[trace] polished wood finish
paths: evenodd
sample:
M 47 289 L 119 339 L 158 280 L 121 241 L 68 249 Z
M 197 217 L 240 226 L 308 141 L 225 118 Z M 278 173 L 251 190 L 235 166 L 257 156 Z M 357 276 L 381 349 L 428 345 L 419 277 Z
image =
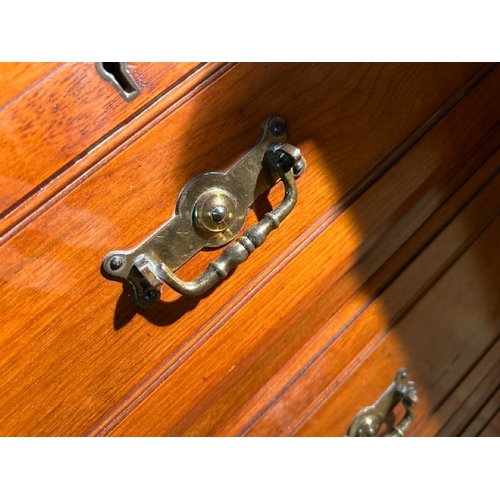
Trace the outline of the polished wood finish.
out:
M 210 63 L 197 66 L 195 70 L 186 75 L 178 84 L 164 89 L 155 99 L 113 130 L 112 134 L 107 134 L 99 140 L 97 146 L 76 157 L 55 175 L 47 179 L 39 185 L 24 198 L 9 208 L 0 219 L 0 241 L 5 241 L 24 228 L 85 179 L 91 175 L 113 156 L 119 154 L 129 143 L 134 141 L 134 136 L 139 130 L 143 134 L 156 123 L 159 115 L 172 112 L 178 107 L 182 105 L 187 96 L 192 96 L 211 83 L 212 79 L 216 78 L 228 68 L 229 64 Z
M 415 429 L 434 434 L 441 431 L 486 374 L 493 370 L 500 323 L 498 240 L 500 113 L 500 68 L 481 64 L 271 64 L 151 65 L 142 85 L 151 87 L 141 102 L 119 103 L 112 87 L 101 80 L 78 100 L 70 100 L 63 121 L 52 125 L 60 133 L 45 145 L 47 114 L 33 115 L 34 96 L 67 95 L 79 79 L 91 79 L 89 66 L 69 64 L 53 71 L 5 109 L 16 121 L 4 139 L 21 145 L 1 192 L 6 208 L 0 249 L 2 309 L 0 408 L 0 434 L 10 435 L 342 435 L 358 409 L 373 402 L 392 379 L 398 367 L 406 364 L 422 392 Z M 137 244 L 170 216 L 180 189 L 195 175 L 206 170 L 224 170 L 257 142 L 263 120 L 278 111 L 288 118 L 290 143 L 300 146 L 309 166 L 298 182 L 300 200 L 290 216 L 238 270 L 200 300 L 178 296 L 171 290 L 164 291 L 165 302 L 148 311 L 137 311 L 128 289 L 102 279 L 98 267 L 105 252 Z M 178 272 L 185 279 L 196 277 L 220 250 L 200 253 Z M 250 225 L 283 195 L 277 185 L 266 199 L 259 200 L 246 223 Z M 29 141 L 19 142 L 21 123 L 33 123 Z M 466 387 L 460 385 L 483 360 L 489 360 Z M 77 141 L 72 133 L 75 119 L 86 132 Z M 466 419 L 480 407 L 476 404 L 462 407 Z M 10 181 L 30 184 L 15 193 Z M 8 158 L 8 146 L 0 154 Z
M 97 142 L 112 133 L 141 108 L 195 68 L 197 64 L 191 63 L 153 64 L 129 63 L 128 67 L 131 75 L 137 83 L 141 92 L 135 100 L 129 103 L 122 98 L 114 87 L 99 76 L 93 63 L 82 63 L 65 65 L 18 97 L 12 105 L 7 104 L 2 111 L 2 119 L 0 123 L 0 155 L 2 159 L 0 174 L 3 187 L 0 200 L 0 210 L 8 213 L 12 206 L 55 176 L 72 165 L 88 149 L 97 147 Z M 12 69 L 7 77 L 16 79 Z
M 387 328 L 403 314 L 417 293 L 425 287 L 428 276 L 436 276 L 442 259 L 453 252 L 461 240 L 456 241 L 457 231 L 461 237 L 462 223 L 455 229 L 449 223 L 450 215 L 463 203 L 463 199 L 452 199 L 453 204 L 437 214 L 378 271 L 356 292 L 354 287 L 354 295 L 336 311 L 334 306 L 332 318 L 296 353 L 285 369 L 294 370 L 289 374 L 279 374 L 287 380 L 266 405 L 261 391 L 255 398 L 261 406 L 260 412 L 256 413 L 249 427 L 242 428 L 240 432 L 259 435 L 280 433 L 284 429 L 288 433 L 299 426 L 302 419 L 326 400 L 327 394 L 329 404 L 339 404 L 335 407 L 337 412 L 342 404 L 336 389 L 345 380 L 349 381 L 346 386 L 350 396 L 358 395 L 360 408 L 374 401 L 391 381 L 391 368 L 381 366 L 381 371 L 363 372 L 364 384 L 357 388 L 351 387 L 352 371 L 369 352 L 377 341 L 387 333 Z M 420 371 L 411 366 L 412 354 L 408 345 L 408 358 L 399 361 L 402 366 L 409 365 L 410 373 L 421 389 Z M 450 234 L 448 248 L 442 235 L 433 246 L 425 244 L 439 236 L 444 224 L 448 226 Z M 326 419 L 324 433 L 338 435 L 339 427 L 334 427 L 334 420 Z M 468 217 L 472 217 L 477 213 L 484 217 L 482 198 L 472 207 L 476 210 Z M 373 379 L 373 392 L 364 396 L 365 385 Z M 340 412 L 345 424 L 346 430 L 351 416 Z M 337 292 L 340 302 L 346 296 L 345 288 Z M 416 349 L 413 355 L 419 361 L 423 354 Z M 353 400 L 348 404 L 344 401 L 345 407 L 357 406 Z M 355 280 L 360 272 L 351 275 L 350 279 Z M 428 344 L 422 343 L 424 352 L 428 349 Z M 426 254 L 419 254 L 424 246 Z M 493 194 L 490 203 L 496 203 Z M 398 342 L 399 336 L 397 332 L 395 336 Z M 356 352 L 354 359 L 351 352 Z
M 423 283 L 425 288 L 433 286 L 416 304 L 404 304 L 411 310 L 399 313 L 405 316 L 388 332 L 384 332 L 360 355 L 368 358 L 349 375 L 349 387 L 344 384 L 336 392 L 334 398 L 331 390 L 324 394 L 320 409 L 314 408 L 298 423 L 296 433 L 300 435 L 337 434 L 347 427 L 349 422 L 339 410 L 347 405 L 351 407 L 366 398 L 376 397 L 383 390 L 382 375 L 398 369 L 402 365 L 406 365 L 415 375 L 421 397 L 415 423 L 418 424 L 421 418 L 431 411 L 436 399 L 449 389 L 449 385 L 457 383 L 468 367 L 495 341 L 498 334 L 496 326 L 500 312 L 498 308 L 488 309 L 483 322 L 476 325 L 472 312 L 481 310 L 484 296 L 483 284 L 487 286 L 486 291 L 497 290 L 500 278 L 496 268 L 492 274 L 487 261 L 481 271 L 491 280 L 471 282 L 470 267 L 479 261 L 478 257 L 492 258 L 492 248 L 489 244 L 489 238 L 498 237 L 492 241 L 497 244 L 500 225 L 496 222 L 475 242 L 476 235 L 472 236 L 474 243 L 465 254 L 461 254 L 462 247 L 436 271 L 437 282 Z M 473 344 L 468 332 L 474 327 L 479 327 L 486 331 L 485 335 L 476 337 Z M 443 316 L 454 320 L 445 323 L 438 320 Z M 421 349 L 431 341 L 434 349 Z M 498 297 L 494 295 L 494 302 L 498 305 Z M 451 270 L 443 273 L 451 265 Z M 423 319 L 415 321 L 416 316 Z M 328 395 L 328 401 L 323 400 Z
M 0 63 L 0 109 L 3 110 L 6 106 L 11 105 L 16 101 L 24 94 L 29 91 L 31 87 L 38 86 L 43 79 L 48 78 L 56 71 L 60 69 L 64 65 L 61 63 Z

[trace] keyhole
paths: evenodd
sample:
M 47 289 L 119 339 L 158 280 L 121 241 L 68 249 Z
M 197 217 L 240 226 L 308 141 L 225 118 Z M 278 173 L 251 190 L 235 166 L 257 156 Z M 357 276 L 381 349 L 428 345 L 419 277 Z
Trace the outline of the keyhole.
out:
M 125 62 L 103 62 L 101 63 L 96 63 L 96 67 L 97 71 L 102 78 L 112 84 L 124 99 L 131 101 L 139 95 L 140 91 L 138 86 L 131 76 Z

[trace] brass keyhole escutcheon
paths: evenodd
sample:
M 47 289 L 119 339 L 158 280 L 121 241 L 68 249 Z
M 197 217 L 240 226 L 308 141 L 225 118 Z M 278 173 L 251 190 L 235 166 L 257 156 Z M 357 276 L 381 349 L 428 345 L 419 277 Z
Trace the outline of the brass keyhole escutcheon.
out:
M 96 69 L 101 78 L 111 83 L 122 97 L 127 101 L 133 101 L 140 93 L 139 87 L 132 77 L 125 62 L 99 62 L 95 63 Z

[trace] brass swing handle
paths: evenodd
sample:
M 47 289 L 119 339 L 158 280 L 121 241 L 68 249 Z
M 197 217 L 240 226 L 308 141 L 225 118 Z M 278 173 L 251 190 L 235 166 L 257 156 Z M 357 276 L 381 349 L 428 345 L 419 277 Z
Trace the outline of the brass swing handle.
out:
M 265 121 L 261 140 L 253 149 L 231 168 L 225 172 L 208 172 L 200 174 L 189 181 L 180 192 L 173 216 L 136 247 L 129 250 L 114 250 L 105 256 L 101 265 L 101 272 L 107 279 L 128 283 L 132 287 L 137 304 L 142 307 L 151 307 L 160 301 L 162 285 L 166 283 L 179 293 L 190 296 L 202 295 L 233 269 L 246 260 L 255 249 L 263 244 L 270 232 L 279 227 L 282 220 L 290 213 L 297 201 L 297 190 L 295 179 L 303 173 L 306 163 L 299 149 L 288 143 L 286 123 L 283 117 L 274 114 Z M 261 220 L 238 237 L 245 224 L 248 210 L 258 197 L 273 187 L 280 180 L 284 183 L 285 194 L 281 204 L 266 214 Z M 227 245 L 220 257 L 211 262 L 206 270 L 195 280 L 188 282 L 182 280 L 173 273 L 203 248 L 215 248 Z
M 156 276 L 180 294 L 191 296 L 198 296 L 203 294 L 220 280 L 226 277 L 229 272 L 247 259 L 254 250 L 263 244 L 270 233 L 279 227 L 280 223 L 290 214 L 297 201 L 297 189 L 292 168 L 301 158 L 299 150 L 289 145 L 276 144 L 276 151 L 280 151 L 292 159 L 285 168 L 279 165 L 268 164 L 268 167 L 276 172 L 284 184 L 285 194 L 281 203 L 273 210 L 265 214 L 261 220 L 246 230 L 243 235 L 228 245 L 219 257 L 211 262 L 207 268 L 197 279 L 187 282 L 180 279 L 164 264 L 159 264 L 156 268 Z
M 347 436 L 352 437 L 372 437 L 378 434 L 383 424 L 387 422 L 396 405 L 401 402 L 405 410 L 405 414 L 401 420 L 396 424 L 395 423 L 385 432 L 384 437 L 403 437 L 408 430 L 414 418 L 414 409 L 413 405 L 418 402 L 418 399 L 414 382 L 408 380 L 408 374 L 406 368 L 401 368 L 398 372 L 393 382 L 373 405 L 366 407 L 359 411 L 352 421 L 347 432 Z

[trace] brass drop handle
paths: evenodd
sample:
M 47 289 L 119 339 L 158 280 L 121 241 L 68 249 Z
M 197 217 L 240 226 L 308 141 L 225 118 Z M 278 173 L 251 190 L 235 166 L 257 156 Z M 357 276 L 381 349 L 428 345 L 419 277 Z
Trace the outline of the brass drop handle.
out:
M 291 212 L 297 201 L 297 187 L 294 179 L 303 173 L 306 163 L 299 149 L 287 143 L 285 120 L 277 114 L 265 120 L 263 138 L 246 156 L 226 172 L 210 172 L 199 175 L 186 184 L 179 195 L 173 217 L 133 250 L 118 250 L 108 253 L 102 261 L 101 269 L 104 276 L 111 280 L 127 282 L 132 286 L 137 304 L 143 307 L 151 307 L 160 299 L 162 283 L 166 284 L 183 295 L 196 296 L 202 295 L 233 269 L 246 260 L 253 251 L 264 243 L 270 232 L 278 228 L 280 224 Z M 264 215 L 260 221 L 246 230 L 243 235 L 233 241 L 244 226 L 248 209 L 258 196 L 266 192 L 279 181 L 283 181 L 285 191 L 284 198 L 278 206 Z M 187 282 L 180 279 L 174 272 L 203 248 L 228 245 L 219 258 L 212 261 L 197 279 Z
M 246 230 L 244 234 L 226 247 L 220 257 L 211 262 L 202 275 L 193 281 L 187 282 L 180 279 L 164 264 L 157 264 L 156 273 L 159 278 L 180 294 L 191 296 L 198 296 L 203 294 L 220 280 L 226 277 L 229 271 L 233 269 L 246 260 L 253 251 L 264 243 L 270 232 L 278 228 L 280 224 L 289 214 L 297 202 L 297 188 L 292 170 L 285 172 L 283 168 L 277 167 L 276 171 L 283 182 L 285 189 L 284 198 L 279 206 L 264 215 L 260 221 Z M 279 148 L 283 151 L 292 148 L 288 145 L 276 145 L 275 148 Z M 293 164 L 300 160 L 300 151 L 293 147 L 297 156 Z
M 385 432 L 384 437 L 403 437 L 408 430 L 414 418 L 414 406 L 418 401 L 415 385 L 415 383 L 408 380 L 408 374 L 406 368 L 401 368 L 398 372 L 393 382 L 373 405 L 364 408 L 357 413 L 350 425 L 346 435 L 349 437 L 372 437 L 378 434 L 383 424 L 388 422 L 389 418 L 397 404 L 401 402 L 405 410 L 405 414 L 399 423 L 392 425 L 390 429 Z

